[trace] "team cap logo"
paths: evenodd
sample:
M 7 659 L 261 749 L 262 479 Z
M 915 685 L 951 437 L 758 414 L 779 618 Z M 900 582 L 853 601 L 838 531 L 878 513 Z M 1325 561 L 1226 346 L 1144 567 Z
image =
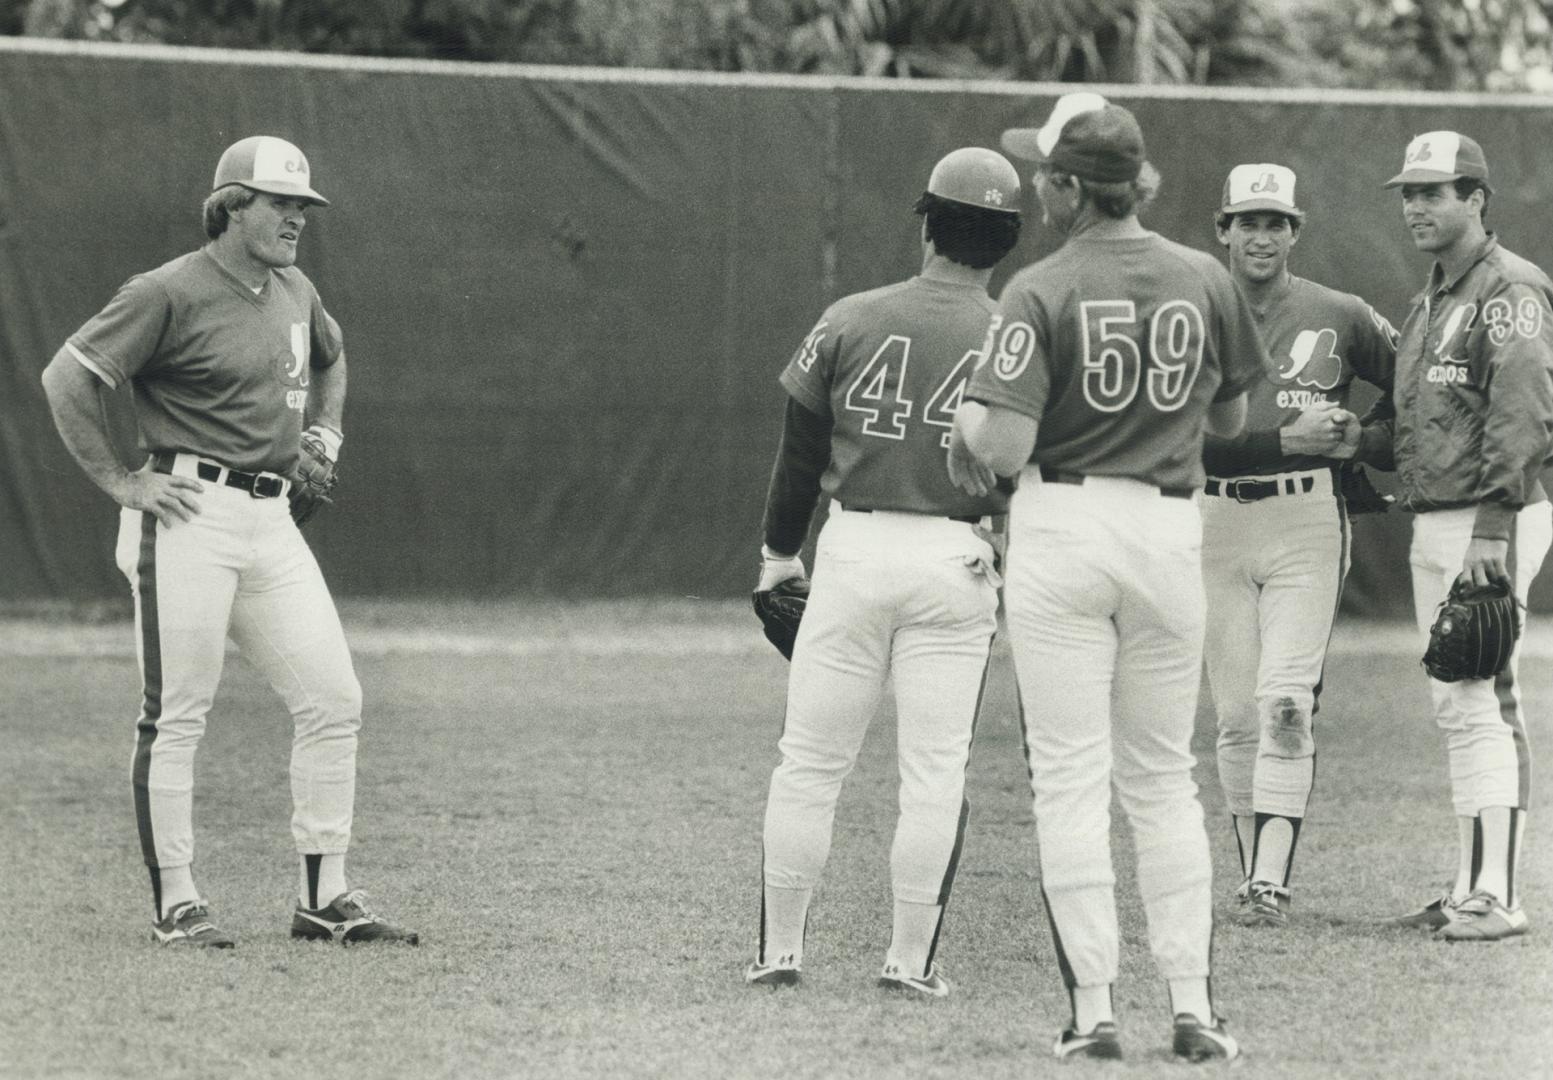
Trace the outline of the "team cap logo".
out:
M 1296 174 L 1285 166 L 1267 163 L 1236 165 L 1226 178 L 1221 199 L 1221 213 L 1228 214 L 1258 211 L 1269 211 L 1281 213 L 1299 220 L 1304 216 L 1295 203 Z
M 235 183 L 262 192 L 299 197 L 320 205 L 329 206 L 329 201 L 310 187 L 310 168 L 306 157 L 298 147 L 286 140 L 269 136 L 252 136 L 233 144 L 222 155 L 214 177 L 213 190 Z
M 1478 179 L 1487 184 L 1489 173 L 1484 152 L 1475 140 L 1456 132 L 1441 130 L 1418 135 L 1409 143 L 1405 152 L 1403 169 L 1383 186 L 1390 188 L 1411 183 L 1428 184 L 1447 182 L 1463 177 Z
M 1146 152 L 1142 131 L 1131 111 L 1092 92 L 1076 92 L 1060 96 L 1045 124 L 1038 128 L 1007 129 L 1002 136 L 1002 148 L 1016 157 L 1042 162 L 1079 178 L 1099 182 L 1129 182 L 1138 178 L 1145 164 Z
M 989 210 L 1018 213 L 1020 185 L 1017 171 L 1009 161 L 996 151 L 979 147 L 966 147 L 951 152 L 936 164 L 928 181 L 927 192 L 937 197 Z

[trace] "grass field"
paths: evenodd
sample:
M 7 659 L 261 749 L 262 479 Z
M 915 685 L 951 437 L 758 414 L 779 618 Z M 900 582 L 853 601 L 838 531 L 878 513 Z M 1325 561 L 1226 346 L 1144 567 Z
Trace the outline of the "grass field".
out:
M 341 950 L 286 938 L 296 872 L 287 825 L 289 724 L 277 700 L 242 661 L 232 656 L 198 763 L 197 878 L 240 947 L 222 955 L 162 950 L 149 941 L 149 897 L 131 813 L 127 774 L 138 680 L 127 626 L 0 620 L 0 803 L 5 819 L 0 896 L 16 927 L 0 957 L 0 1077 L 354 1078 L 425 1077 L 1038 1077 L 1065 1072 L 1179 1076 L 1197 1071 L 1168 1060 L 1166 997 L 1148 955 L 1124 825 L 1115 832 L 1124 941 L 1117 1005 L 1130 1060 L 1117 1066 L 1057 1065 L 1048 1053 L 1067 1008 L 1038 896 L 1034 841 L 1007 656 L 998 654 L 970 768 L 971 826 L 939 956 L 957 991 L 946 1001 L 902 1000 L 873 987 L 889 933 L 888 845 L 894 818 L 894 741 L 888 714 L 879 719 L 839 808 L 834 851 L 813 911 L 803 989 L 772 994 L 742 985 L 756 927 L 760 827 L 787 671 L 741 604 L 679 604 L 532 608 L 350 605 L 345 613 L 367 699 L 351 875 L 389 915 L 423 932 L 421 948 Z M 1404 634 L 1362 627 L 1341 632 L 1320 720 L 1317 798 L 1300 846 L 1293 925 L 1280 933 L 1220 925 L 1215 990 L 1258 1078 L 1553 1076 L 1553 829 L 1534 818 L 1523 863 L 1532 935 L 1495 946 L 1450 946 L 1374 924 L 1437 889 L 1454 869 L 1453 834 L 1440 741 L 1425 713 L 1425 686 Z M 1235 885 L 1235 860 L 1213 769 L 1207 710 L 1199 718 L 1199 777 L 1212 828 L 1218 896 Z M 1553 748 L 1553 668 L 1542 651 L 1522 664 L 1536 743 Z

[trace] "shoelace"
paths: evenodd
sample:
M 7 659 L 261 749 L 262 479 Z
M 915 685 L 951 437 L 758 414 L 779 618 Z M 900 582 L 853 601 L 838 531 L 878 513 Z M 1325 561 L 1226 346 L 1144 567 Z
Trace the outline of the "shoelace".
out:
M 1476 915 L 1488 913 L 1497 901 L 1492 894 L 1482 891 L 1472 893 L 1458 905 L 1454 905 L 1454 910 L 1459 914 Z
M 340 902 L 354 906 L 362 917 L 371 920 L 376 920 L 376 916 L 370 911 L 367 905 L 367 893 L 359 888 L 347 892 Z

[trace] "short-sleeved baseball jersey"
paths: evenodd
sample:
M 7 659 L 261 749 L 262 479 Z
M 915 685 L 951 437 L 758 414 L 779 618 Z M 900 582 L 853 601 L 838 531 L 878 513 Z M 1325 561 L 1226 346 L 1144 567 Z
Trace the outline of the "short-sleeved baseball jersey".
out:
M 67 340 L 75 356 L 111 386 L 132 382 L 142 450 L 193 453 L 241 470 L 288 473 L 296 464 L 311 368 L 326 368 L 337 361 L 343 349 L 339 325 L 327 314 L 311 281 L 296 267 L 275 269 L 257 294 L 201 249 L 127 281 L 105 308 Z
M 1218 260 L 1151 233 L 1125 238 L 1074 236 L 1050 256 L 1020 271 L 1004 290 L 992 325 L 987 361 L 976 371 L 966 392 L 970 398 L 1023 413 L 1040 421 L 1032 462 L 1084 475 L 1127 477 L 1165 488 L 1199 488 L 1205 481 L 1201 458 L 1207 405 L 1237 396 L 1262 375 L 1266 355 L 1250 311 Z
M 1397 332 L 1388 321 L 1361 298 L 1291 275 L 1288 292 L 1257 321 L 1271 361 L 1261 377 L 1249 385 L 1246 432 L 1274 432 L 1292 422 L 1301 410 L 1327 401 L 1347 408 L 1355 376 L 1390 393 L 1394 374 Z M 1257 461 L 1245 475 L 1325 468 L 1333 461 L 1319 455 L 1287 455 L 1277 452 L 1264 461 Z
M 961 492 L 950 482 L 946 465 L 947 439 L 967 381 L 984 344 L 994 303 L 982 287 L 921 277 L 844 298 L 830 306 L 785 368 L 779 380 L 792 397 L 814 413 L 832 416 L 831 459 L 821 481 L 822 490 L 845 508 L 900 511 L 946 516 L 976 516 L 1006 512 L 1007 496 L 997 491 L 981 498 Z

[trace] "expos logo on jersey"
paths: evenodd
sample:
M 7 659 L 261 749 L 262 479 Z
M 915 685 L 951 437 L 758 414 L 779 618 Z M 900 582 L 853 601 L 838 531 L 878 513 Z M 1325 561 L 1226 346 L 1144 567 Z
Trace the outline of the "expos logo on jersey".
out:
M 277 352 L 276 363 L 279 378 L 286 388 L 285 395 L 287 408 L 301 412 L 305 410 L 310 379 L 310 350 L 311 346 L 310 325 L 306 322 L 296 322 L 289 325 L 289 346 Z
M 1306 329 L 1299 332 L 1291 343 L 1287 355 L 1280 360 L 1277 373 L 1280 379 L 1293 384 L 1300 389 L 1283 388 L 1278 392 L 1277 401 L 1280 407 L 1303 408 L 1328 400 L 1325 392 L 1335 389 L 1341 383 L 1344 368 L 1342 358 L 1337 352 L 1338 336 L 1334 328 L 1324 327 L 1318 330 Z

